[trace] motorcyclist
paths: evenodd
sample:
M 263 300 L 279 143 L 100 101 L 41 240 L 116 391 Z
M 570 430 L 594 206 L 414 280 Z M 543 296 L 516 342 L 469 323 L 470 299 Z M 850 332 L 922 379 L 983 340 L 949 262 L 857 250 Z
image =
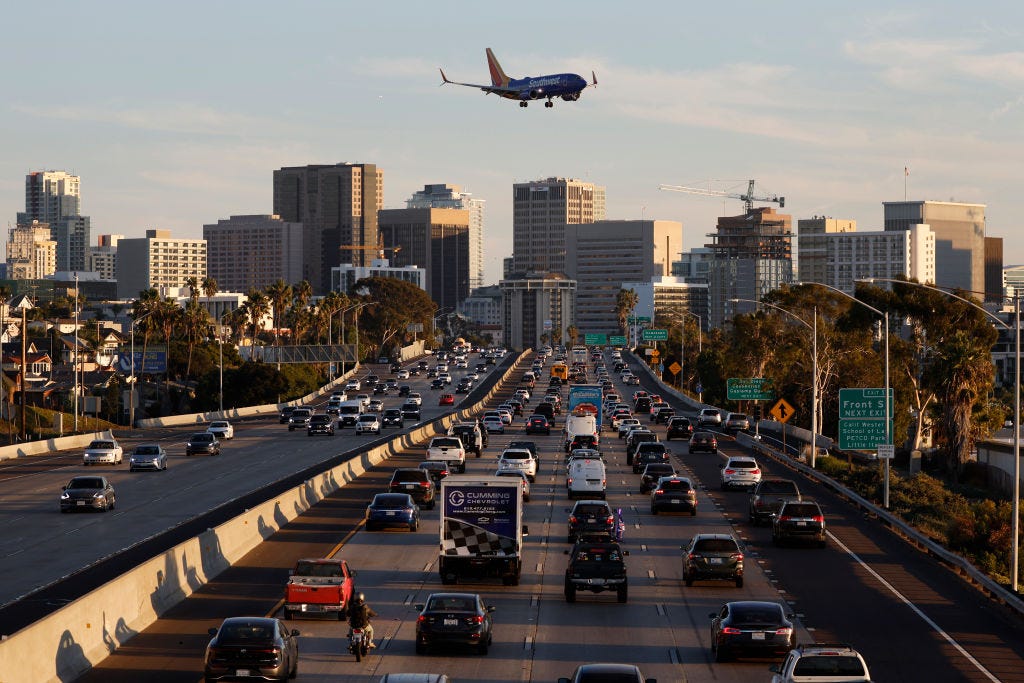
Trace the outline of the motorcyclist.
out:
M 376 646 L 373 640 L 373 629 L 370 619 L 378 615 L 366 604 L 364 593 L 359 593 L 354 600 L 350 602 L 348 609 L 348 616 L 349 624 L 351 629 L 362 629 L 369 648 L 375 648 Z

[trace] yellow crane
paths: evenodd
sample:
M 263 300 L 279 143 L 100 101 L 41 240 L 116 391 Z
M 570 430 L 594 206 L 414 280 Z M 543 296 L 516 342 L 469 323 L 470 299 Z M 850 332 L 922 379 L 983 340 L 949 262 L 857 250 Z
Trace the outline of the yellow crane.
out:
M 755 180 L 751 178 L 748 182 L 748 189 L 745 194 L 737 193 L 733 193 L 708 189 L 664 184 L 659 185 L 659 189 L 669 191 L 681 192 L 700 195 L 718 197 L 738 199 L 744 201 L 745 210 L 748 214 L 753 208 L 753 202 L 766 202 L 779 204 L 780 208 L 785 207 L 785 197 L 781 197 L 774 195 L 759 197 L 754 195 Z

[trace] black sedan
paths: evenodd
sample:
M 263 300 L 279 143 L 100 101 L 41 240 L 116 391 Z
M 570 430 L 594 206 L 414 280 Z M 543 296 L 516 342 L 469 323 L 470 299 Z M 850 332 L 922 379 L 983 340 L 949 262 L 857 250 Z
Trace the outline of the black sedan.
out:
M 206 432 L 193 433 L 186 443 L 185 455 L 189 456 L 196 454 L 220 455 L 220 442 L 213 434 Z
M 410 494 L 402 493 L 378 493 L 373 498 L 365 513 L 365 524 L 367 531 L 391 527 L 399 527 L 414 532 L 419 529 L 419 507 Z
M 713 454 L 717 454 L 718 448 L 717 440 L 713 433 L 706 431 L 695 431 L 690 439 L 688 447 L 688 453 L 692 454 L 698 451 L 705 451 Z
M 495 609 L 491 606 L 485 606 L 479 594 L 463 593 L 434 593 L 429 596 L 426 603 L 415 605 L 420 612 L 417 620 L 415 648 L 417 654 L 425 654 L 432 645 L 467 645 L 472 647 L 485 656 L 492 641 L 492 625 L 491 614 Z
M 710 613 L 711 623 L 711 648 L 717 662 L 722 662 L 738 655 L 784 657 L 795 645 L 794 625 L 791 621 L 793 614 L 787 614 L 781 605 L 775 602 L 755 601 L 738 601 L 725 603 L 718 612 Z
M 252 617 L 233 617 L 225 620 L 219 628 L 209 628 L 211 639 L 206 650 L 204 675 L 206 681 L 249 679 L 284 681 L 297 675 L 298 649 L 297 638 L 301 633 L 297 630 L 289 630 L 283 622 L 275 618 Z
M 60 509 L 63 514 L 74 510 L 95 510 L 106 511 L 114 508 L 116 503 L 116 497 L 113 485 L 103 476 L 79 476 L 71 479 L 62 489 L 60 500 Z

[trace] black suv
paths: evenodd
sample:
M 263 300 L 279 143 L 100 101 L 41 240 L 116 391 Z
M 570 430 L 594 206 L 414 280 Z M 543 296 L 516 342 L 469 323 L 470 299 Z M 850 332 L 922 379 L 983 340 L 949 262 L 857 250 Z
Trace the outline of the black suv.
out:
M 666 447 L 663 443 L 655 441 L 649 441 L 647 442 L 639 443 L 632 457 L 632 469 L 634 474 L 640 473 L 647 465 L 657 463 L 670 463 L 669 453 Z
M 685 417 L 680 417 L 676 416 L 669 419 L 665 438 L 667 442 L 673 438 L 678 438 L 689 439 L 693 433 L 693 426 L 689 419 Z
M 692 517 L 697 515 L 697 503 L 696 492 L 689 478 L 674 476 L 667 476 L 661 478 L 657 483 L 655 488 L 651 493 L 651 515 L 657 515 L 662 512 L 688 511 Z
M 640 483 L 640 494 L 648 493 L 655 488 L 658 481 L 661 477 L 669 476 L 673 476 L 675 473 L 673 466 L 667 463 L 656 463 L 646 465 L 642 473 Z
M 413 403 L 407 402 L 402 405 L 400 409 L 405 420 L 406 419 L 410 419 L 418 422 L 421 418 L 421 409 L 420 405 Z
M 773 518 L 772 527 L 772 540 L 774 544 L 779 545 L 788 540 L 805 540 L 814 542 L 820 547 L 826 547 L 826 527 L 823 514 L 817 503 L 812 501 L 784 501 L 781 506 L 777 515 Z
M 743 586 L 743 553 L 736 539 L 728 534 L 701 533 L 695 535 L 683 549 L 682 560 L 682 572 L 685 585 L 690 587 L 695 580 L 733 580 L 738 588 Z
M 569 513 L 567 542 L 573 543 L 585 538 L 600 537 L 610 539 L 614 537 L 615 527 L 615 518 L 608 503 L 601 500 L 578 500 L 571 509 L 566 509 Z
M 317 414 L 312 416 L 307 424 L 307 435 L 310 436 L 317 434 L 335 435 L 335 420 L 334 416 L 327 414 Z
M 281 409 L 279 416 L 279 424 L 287 424 L 292 414 L 295 409 L 295 406 L 286 406 Z
M 629 553 L 621 548 L 617 542 L 579 542 L 570 550 L 565 551 L 570 557 L 565 574 L 564 595 L 567 602 L 575 603 L 577 591 L 588 591 L 596 593 L 607 591 L 616 591 L 618 603 L 626 603 L 628 598 L 628 581 L 624 559 Z
M 798 487 L 795 481 L 787 479 L 773 478 L 764 478 L 757 485 L 752 492 L 749 500 L 748 521 L 756 525 L 763 521 L 769 521 L 778 513 L 784 502 L 800 502 L 802 498 Z
M 634 454 L 641 443 L 650 442 L 656 442 L 658 439 L 654 433 L 649 431 L 634 431 L 626 440 L 626 459 L 627 465 L 632 465 Z
M 383 427 L 393 426 L 400 428 L 404 426 L 404 418 L 402 410 L 398 408 L 388 408 L 383 411 L 381 419 L 381 423 Z
M 688 446 L 688 453 L 692 454 L 698 451 L 706 451 L 716 455 L 718 451 L 717 439 L 713 433 L 709 431 L 695 431 L 691 437 Z
M 395 470 L 388 487 L 389 493 L 404 493 L 410 495 L 417 504 L 432 510 L 435 504 L 435 487 L 433 479 L 427 471 L 417 468 L 401 468 Z

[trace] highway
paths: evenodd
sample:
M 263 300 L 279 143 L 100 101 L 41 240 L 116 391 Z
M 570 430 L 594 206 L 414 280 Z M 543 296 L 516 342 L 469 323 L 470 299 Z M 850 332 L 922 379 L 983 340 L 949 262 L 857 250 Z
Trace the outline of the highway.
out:
M 345 651 L 343 623 L 295 619 L 288 624 L 301 630 L 299 681 L 373 681 L 386 672 L 443 671 L 455 680 L 552 681 L 586 661 L 623 661 L 640 665 L 646 676 L 665 681 L 767 681 L 769 660 L 713 663 L 708 646 L 708 614 L 729 599 L 780 599 L 798 616 L 800 641 L 847 641 L 863 652 L 875 681 L 1024 681 L 1024 629 L 1021 622 L 944 569 L 832 495 L 773 462 L 761 462 L 768 472 L 798 479 L 803 490 L 822 504 L 831 534 L 827 548 L 773 547 L 769 529 L 746 524 L 746 493 L 718 491 L 718 466 L 725 456 L 745 451 L 723 436 L 719 455 L 687 455 L 684 441 L 669 441 L 677 468 L 703 485 L 698 516 L 650 516 L 646 496 L 638 495 L 638 477 L 626 467 L 622 444 L 606 431 L 602 449 L 609 463 L 609 501 L 625 513 L 630 587 L 629 604 L 617 604 L 613 596 L 582 594 L 576 604 L 566 604 L 562 595 L 567 508 L 558 436 L 531 437 L 541 445 L 542 467 L 526 512 L 530 529 L 523 580 L 518 587 L 504 587 L 497 582 L 463 585 L 458 589 L 481 593 L 495 609 L 495 643 L 487 657 L 455 651 L 423 656 L 414 655 L 415 604 L 442 587 L 436 572 L 437 510 L 425 511 L 420 532 L 363 532 L 359 526 L 365 503 L 384 486 L 393 468 L 421 461 L 422 449 L 400 455 L 347 486 L 278 533 L 139 635 L 111 631 L 122 646 L 81 681 L 200 681 L 206 630 L 228 615 L 270 613 L 278 604 L 287 573 L 296 558 L 325 555 L 337 548 L 358 573 L 357 585 L 380 615 L 374 624 L 382 646 L 359 665 Z M 746 545 L 747 577 L 744 587 L 699 582 L 687 589 L 680 580 L 679 547 L 694 531 L 731 531 Z M 251 451 L 292 451 L 312 440 L 268 423 L 262 445 L 252 444 Z M 482 459 L 470 461 L 469 473 L 491 472 L 502 445 L 523 435 L 519 428 L 494 436 Z

